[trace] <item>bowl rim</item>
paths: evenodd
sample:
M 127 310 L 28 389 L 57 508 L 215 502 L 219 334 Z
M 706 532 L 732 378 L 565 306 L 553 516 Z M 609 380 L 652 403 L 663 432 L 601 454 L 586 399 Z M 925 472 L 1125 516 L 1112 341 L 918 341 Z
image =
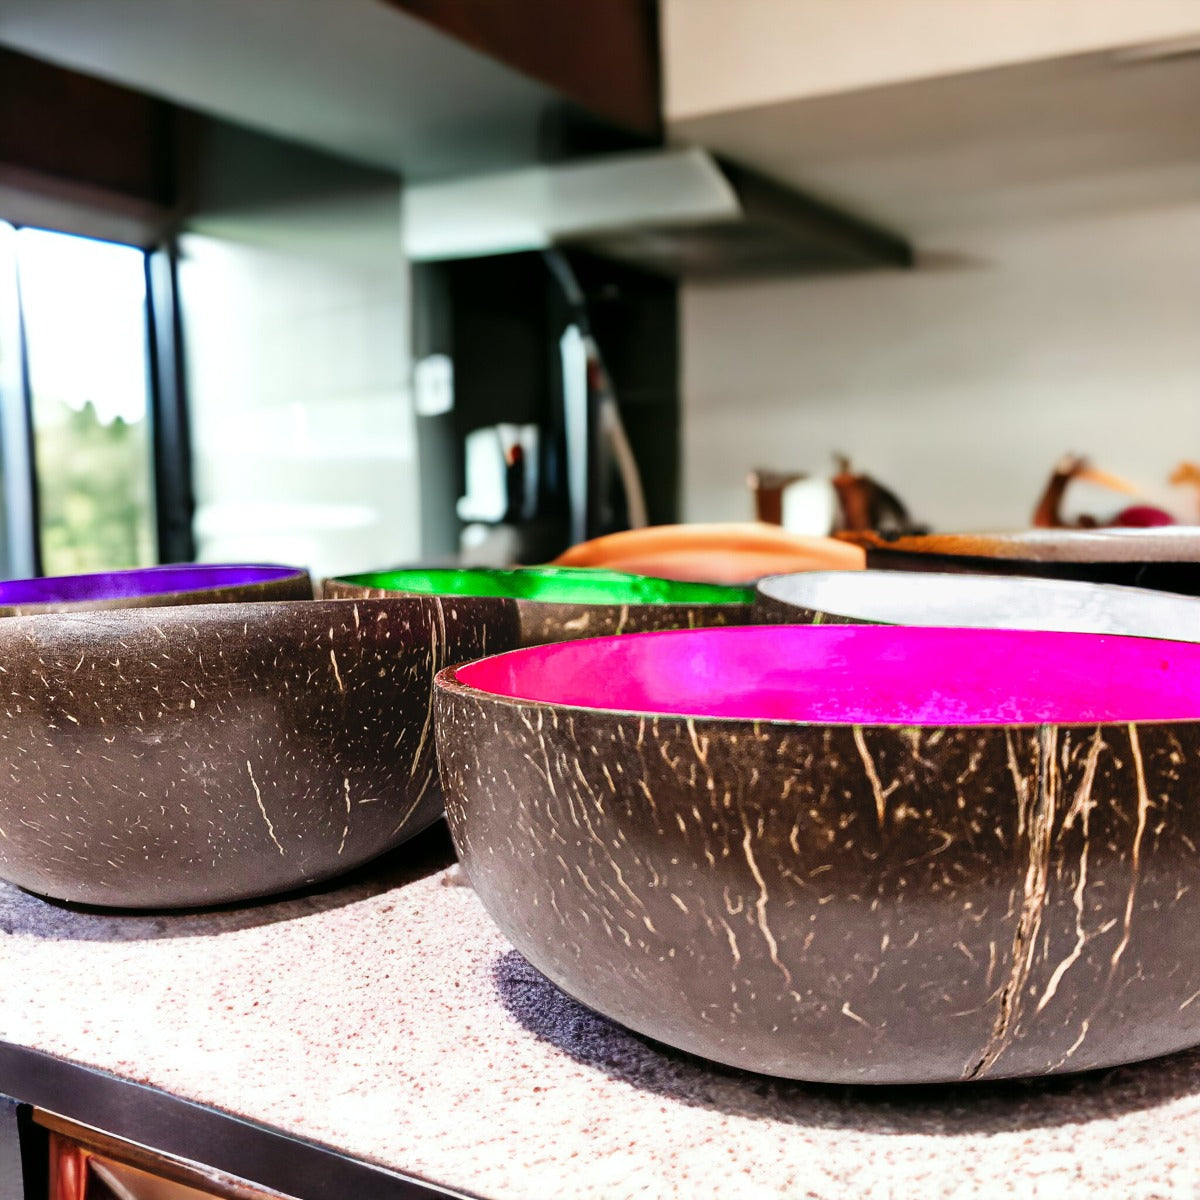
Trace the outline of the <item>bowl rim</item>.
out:
M 326 585 L 360 588 L 389 595 L 473 599 L 504 599 L 523 606 L 552 607 L 618 612 L 624 609 L 650 609 L 661 612 L 675 610 L 706 609 L 710 610 L 748 608 L 753 605 L 756 595 L 754 583 L 740 584 L 715 583 L 612 570 L 605 568 L 552 564 L 513 568 L 471 567 L 415 567 L 328 577 L 321 581 L 322 592 Z M 478 573 L 502 575 L 554 573 L 582 578 L 601 574 L 627 581 L 647 580 L 682 589 L 691 588 L 730 592 L 727 598 L 705 600 L 697 599 L 598 601 L 512 596 L 489 596 L 476 593 L 450 593 L 388 588 L 361 582 L 362 577 L 404 573 L 413 572 Z
M 143 625 L 153 628 L 157 624 L 169 623 L 176 626 L 225 624 L 240 627 L 248 634 L 254 625 L 288 613 L 302 613 L 323 620 L 340 612 L 352 612 L 356 606 L 368 606 L 368 610 L 402 607 L 416 611 L 431 604 L 443 609 L 447 601 L 456 599 L 471 603 L 500 605 L 499 599 L 486 597 L 451 597 L 398 594 L 394 596 L 251 600 L 151 606 L 58 609 L 20 614 L 0 619 L 0 645 L 7 639 L 27 639 L 37 631 L 65 625 L 86 628 L 100 634 L 108 633 L 104 626 L 114 626 L 113 635 L 121 632 L 120 626 Z
M 1136 586 L 1069 578 L 929 570 L 897 571 L 880 568 L 871 568 L 857 572 L 822 571 L 781 573 L 763 578 L 756 586 L 756 597 L 795 609 L 880 625 L 950 627 L 944 619 L 925 622 L 908 619 L 894 620 L 848 611 L 849 606 L 826 607 L 815 598 L 802 602 L 783 593 L 786 587 L 817 589 L 836 579 L 837 584 L 870 595 L 887 585 L 901 588 L 942 587 L 951 592 L 1063 593 L 1080 597 L 1112 597 L 1121 602 L 1183 615 L 1190 609 L 1200 619 L 1200 597 Z M 1100 636 L 1144 637 L 1152 640 L 1200 642 L 1200 625 L 1194 637 L 1170 637 L 1162 633 L 1139 634 L 1120 631 L 1103 631 Z M 999 624 L 969 628 L 1016 628 Z M 1061 632 L 1090 632 L 1083 630 Z
M 1036 528 L 975 531 L 952 531 L 921 534 L 886 535 L 873 532 L 837 534 L 838 538 L 872 553 L 952 558 L 970 560 L 993 560 L 1074 566 L 1146 563 L 1200 565 L 1200 525 L 1175 525 L 1154 527 Z M 1057 552 L 1066 547 L 1076 547 L 1081 553 L 1066 555 Z
M 0 581 L 0 609 L 17 608 L 32 610 L 64 605 L 111 604 L 116 601 L 142 599 L 178 595 L 192 595 L 229 589 L 247 589 L 312 578 L 308 568 L 278 563 L 246 562 L 216 562 L 212 563 L 165 563 L 101 571 L 7 579 Z M 77 595 L 36 598 L 6 597 L 5 592 L 11 588 L 31 587 L 35 590 L 42 586 L 82 587 L 108 580 L 131 580 L 173 573 L 205 575 L 211 574 L 213 578 L 191 585 L 181 585 L 123 593 L 98 588 L 96 592 Z M 245 572 L 261 572 L 261 577 L 241 581 L 225 579 L 221 576 Z
M 655 721 L 672 721 L 687 726 L 739 727 L 749 729 L 776 727 L 785 729 L 908 730 L 1017 730 L 1052 728 L 1056 730 L 1172 726 L 1188 727 L 1200 726 L 1200 712 L 1195 716 L 1123 720 L 932 722 L 802 720 L 782 718 L 697 714 L 619 707 L 603 707 L 510 696 L 471 685 L 458 679 L 459 670 L 480 662 L 483 658 L 448 665 L 436 673 L 433 683 L 433 694 L 446 693 L 512 708 L 554 712 L 584 713 L 603 719 L 631 718 Z M 589 643 L 646 638 L 662 638 L 693 635 L 716 636 L 755 629 L 777 631 L 786 628 L 816 629 L 899 628 L 907 627 L 869 626 L 755 625 L 663 630 L 592 637 L 557 643 L 520 647 L 485 657 L 489 660 L 540 651 L 575 650 Z M 1083 633 L 1062 633 L 1055 636 L 1089 638 L 1125 636 Z M 928 626 L 924 629 L 965 630 L 971 633 L 990 632 L 958 626 Z M 1135 637 L 1131 640 L 1161 642 L 1165 639 Z

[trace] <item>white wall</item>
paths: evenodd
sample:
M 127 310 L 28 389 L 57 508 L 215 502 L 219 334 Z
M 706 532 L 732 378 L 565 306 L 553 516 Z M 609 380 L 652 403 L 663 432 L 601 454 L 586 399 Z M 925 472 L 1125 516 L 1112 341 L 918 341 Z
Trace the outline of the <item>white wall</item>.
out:
M 969 261 L 907 273 L 883 273 L 684 288 L 682 299 L 684 402 L 684 516 L 689 521 L 744 519 L 753 514 L 744 476 L 754 467 L 828 472 L 837 450 L 899 492 L 917 516 L 944 530 L 1023 526 L 1057 456 L 1076 451 L 1186 507 L 1191 498 L 1165 488 L 1166 475 L 1182 457 L 1200 460 L 1200 205 L 977 235 L 963 246 Z
M 1194 0 L 662 0 L 664 111 L 669 123 L 709 113 L 953 73 L 1200 34 L 1200 11 Z
M 270 173 L 268 196 L 213 196 L 181 241 L 180 285 L 192 427 L 198 557 L 208 561 L 277 561 L 302 565 L 323 576 L 395 565 L 418 558 L 420 529 L 414 417 L 411 402 L 409 272 L 401 250 L 400 187 L 396 181 L 327 180 L 299 153 Z M 229 149 L 230 164 L 256 145 Z

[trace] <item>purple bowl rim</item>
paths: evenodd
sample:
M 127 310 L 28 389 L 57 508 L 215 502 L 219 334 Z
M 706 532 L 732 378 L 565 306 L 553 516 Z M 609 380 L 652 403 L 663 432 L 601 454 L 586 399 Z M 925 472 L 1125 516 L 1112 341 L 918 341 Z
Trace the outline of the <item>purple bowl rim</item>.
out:
M 234 587 L 247 587 L 307 577 L 309 572 L 304 568 L 280 564 L 246 563 L 179 563 L 66 575 L 0 580 L 0 607 L 33 606 L 97 602 L 201 592 Z M 169 578 L 163 586 L 141 586 L 144 582 L 153 583 L 155 576 Z

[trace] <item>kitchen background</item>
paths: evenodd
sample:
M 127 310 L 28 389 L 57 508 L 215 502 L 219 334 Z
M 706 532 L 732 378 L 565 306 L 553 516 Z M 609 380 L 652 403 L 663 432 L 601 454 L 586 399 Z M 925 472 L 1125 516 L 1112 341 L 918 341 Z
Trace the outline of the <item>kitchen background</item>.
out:
M 586 383 L 587 334 L 605 359 L 654 522 L 752 519 L 751 470 L 830 476 L 840 453 L 899 493 L 917 519 L 941 530 L 1024 527 L 1057 459 L 1072 451 L 1136 484 L 1146 499 L 1194 522 L 1197 492 L 1167 481 L 1180 461 L 1200 458 L 1200 7 L 1192 0 L 695 0 L 489 3 L 485 0 L 161 0 L 0 0 L 0 452 L 4 471 L 3 574 L 119 565 L 118 557 L 296 561 L 323 575 L 465 553 L 533 561 L 630 518 Z M 149 352 L 144 449 L 154 468 L 129 490 L 149 529 L 122 550 L 91 534 L 72 544 L 70 503 L 54 500 L 65 469 L 44 459 L 55 438 L 50 401 L 105 419 L 100 359 L 124 336 Z M 150 330 L 97 335 L 117 285 L 89 292 L 79 265 L 51 277 L 70 304 L 46 300 L 25 226 L 104 238 L 144 250 Z M 1080 485 L 1071 504 L 1101 515 L 1127 501 Z M 80 310 L 65 343 L 38 331 L 71 308 Z M 54 374 L 58 356 L 86 369 Z

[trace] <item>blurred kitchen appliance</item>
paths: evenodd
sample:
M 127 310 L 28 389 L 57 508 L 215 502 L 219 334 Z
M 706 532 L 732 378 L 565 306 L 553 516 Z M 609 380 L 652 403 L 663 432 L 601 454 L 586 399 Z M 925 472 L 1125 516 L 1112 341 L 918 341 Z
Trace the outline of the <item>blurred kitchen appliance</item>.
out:
M 421 484 L 422 557 L 428 561 L 462 560 L 489 565 L 546 562 L 574 542 L 653 521 L 663 523 L 677 519 L 679 405 L 676 284 L 671 280 L 577 252 L 548 251 L 414 265 L 414 391 Z
M 1173 514 L 1147 500 L 1146 496 L 1138 486 L 1120 477 L 1094 467 L 1084 456 L 1068 453 L 1057 461 L 1033 512 L 1031 523 L 1034 528 L 1152 527 L 1176 524 L 1176 518 Z M 1109 512 L 1101 517 L 1087 512 L 1068 517 L 1065 513 L 1065 499 L 1068 488 L 1076 481 L 1092 484 L 1103 493 L 1114 493 L 1132 500 L 1113 512 L 1111 499 L 1107 505 Z
M 573 544 L 623 527 L 640 528 L 648 524 L 645 496 L 638 464 L 630 446 L 613 386 L 592 330 L 587 301 L 566 253 L 549 249 L 544 258 L 570 309 L 570 323 L 560 339 L 567 436 L 569 493 L 571 497 L 571 537 Z M 607 487 L 614 467 L 619 474 L 625 508 L 623 519 L 615 513 Z
M 912 520 L 903 501 L 871 475 L 854 470 L 848 458 L 837 454 L 835 473 L 830 477 L 813 476 L 800 472 L 785 472 L 757 469 L 750 472 L 746 482 L 753 496 L 756 520 L 781 525 L 790 532 L 820 536 L 838 532 L 871 530 L 899 534 L 926 532 L 926 527 Z

